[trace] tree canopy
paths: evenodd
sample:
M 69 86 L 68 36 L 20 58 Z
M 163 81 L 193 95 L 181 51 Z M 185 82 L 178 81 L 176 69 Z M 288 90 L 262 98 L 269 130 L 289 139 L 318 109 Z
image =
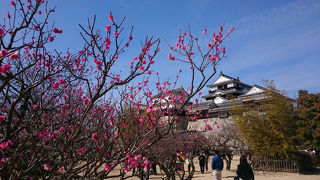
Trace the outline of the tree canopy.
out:
M 316 154 L 319 158 L 320 148 L 320 93 L 316 94 L 308 93 L 308 91 L 301 90 L 298 92 L 299 96 L 297 100 L 297 105 L 299 114 L 297 123 L 298 125 L 298 137 L 300 137 L 300 144 L 302 148 L 306 148 L 308 150 L 312 150 L 316 151 Z
M 292 100 L 284 96 L 284 94 L 277 90 L 272 85 L 265 88 L 264 99 L 256 102 L 254 107 L 240 106 L 236 106 L 234 109 L 235 116 L 234 120 L 239 130 L 245 141 L 254 154 L 264 156 L 279 156 L 283 155 L 288 156 L 291 152 L 295 151 L 295 146 L 294 141 L 296 125 L 295 118 L 295 113 Z

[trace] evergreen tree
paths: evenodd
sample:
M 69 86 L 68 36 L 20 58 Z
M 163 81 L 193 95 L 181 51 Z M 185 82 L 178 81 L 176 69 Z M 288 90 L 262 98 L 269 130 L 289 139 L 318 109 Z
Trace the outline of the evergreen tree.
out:
M 249 146 L 249 147 L 256 155 L 269 156 L 288 156 L 290 153 L 295 151 L 294 139 L 296 126 L 295 117 L 295 113 L 292 100 L 284 96 L 284 92 L 277 91 L 271 83 L 265 90 L 264 100 L 259 102 L 255 102 L 253 106 L 248 107 L 244 105 L 243 107 L 237 106 L 234 108 L 235 118 L 235 122 L 244 140 Z
M 300 137 L 301 142 L 301 146 L 302 148 L 306 148 L 308 150 L 315 151 L 318 160 L 319 162 L 320 150 L 320 93 L 316 94 L 312 94 L 307 92 L 308 91 L 300 90 L 299 92 L 299 96 L 297 100 L 298 111 L 299 113 L 299 118 L 297 123 L 298 125 L 298 137 Z

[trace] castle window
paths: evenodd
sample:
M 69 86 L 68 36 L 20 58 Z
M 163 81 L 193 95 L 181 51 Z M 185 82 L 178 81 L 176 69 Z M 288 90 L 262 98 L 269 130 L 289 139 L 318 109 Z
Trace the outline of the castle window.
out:
M 233 83 L 229 83 L 228 85 L 227 83 L 227 88 L 231 88 L 235 86 L 235 84 Z

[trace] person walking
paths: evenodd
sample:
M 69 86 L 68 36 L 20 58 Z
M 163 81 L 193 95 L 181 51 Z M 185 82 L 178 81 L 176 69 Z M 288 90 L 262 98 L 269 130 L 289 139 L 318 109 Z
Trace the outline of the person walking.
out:
M 202 152 L 200 152 L 200 154 L 198 158 L 199 160 L 200 169 L 201 173 L 204 173 L 205 164 L 205 160 L 206 158 Z
M 239 180 L 254 180 L 254 176 L 253 171 L 250 165 L 248 164 L 246 156 L 242 155 L 240 158 L 240 163 L 237 167 L 237 176 Z
M 222 178 L 222 172 L 221 172 L 223 169 L 223 160 L 219 155 L 219 151 L 217 150 L 215 151 L 214 152 L 214 156 L 211 161 L 211 165 L 213 177 L 213 180 L 221 180 Z
M 204 154 L 206 158 L 205 163 L 205 170 L 208 171 L 208 168 L 209 156 L 210 155 L 209 150 L 207 147 L 204 151 Z

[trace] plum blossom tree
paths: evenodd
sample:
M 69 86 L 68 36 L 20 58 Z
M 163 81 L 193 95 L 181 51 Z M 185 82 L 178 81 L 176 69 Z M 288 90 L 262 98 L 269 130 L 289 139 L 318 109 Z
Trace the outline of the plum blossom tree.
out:
M 176 173 L 180 180 L 188 179 L 192 179 L 195 172 L 195 167 L 193 161 L 193 159 L 197 152 L 201 149 L 207 144 L 209 143 L 208 139 L 203 136 L 200 132 L 181 132 L 183 133 L 176 134 L 172 136 L 168 136 L 158 141 L 155 145 L 148 149 L 147 155 L 148 159 L 152 160 L 153 162 L 157 164 L 164 173 L 166 179 L 176 179 Z M 184 165 L 183 165 L 187 159 L 187 157 L 190 161 L 191 168 L 187 175 L 185 172 Z M 175 162 L 180 160 L 181 164 L 178 164 Z
M 239 151 L 244 151 L 245 149 L 245 145 L 235 123 L 231 121 L 223 121 L 218 124 L 219 128 L 215 128 L 217 127 L 215 125 L 212 130 L 206 132 L 207 137 L 210 143 L 209 144 L 212 150 L 213 149 L 219 150 L 222 156 L 226 161 L 226 170 L 230 170 L 233 157 L 232 151 L 236 150 Z
M 225 49 L 221 43 L 233 30 L 224 35 L 222 25 L 219 32 L 208 37 L 209 45 L 203 50 L 197 40 L 192 34 L 180 31 L 178 42 L 169 56 L 169 60 L 189 64 L 192 77 L 186 94 L 182 96 L 173 96 L 170 91 L 175 88 L 178 79 L 172 83 L 167 80 L 161 82 L 159 74 L 151 71 L 152 66 L 159 51 L 160 40 L 149 36 L 141 43 L 141 47 L 128 63 L 127 69 L 119 71 L 116 67 L 124 52 L 131 47 L 130 44 L 133 40 L 133 27 L 127 35 L 123 25 L 125 18 L 117 22 L 110 12 L 108 16 L 109 22 L 103 30 L 96 29 L 96 17 L 87 21 L 87 26 L 79 25 L 82 30 L 80 34 L 85 44 L 83 48 L 74 53 L 68 51 L 62 52 L 48 48 L 64 31 L 60 28 L 50 24 L 49 17 L 54 12 L 54 8 L 50 8 L 48 2 L 43 0 L 14 0 L 10 2 L 13 10 L 8 13 L 0 28 L 0 146 L 1 152 L 0 174 L 2 179 L 19 179 L 36 178 L 47 179 L 58 177 L 65 179 L 85 177 L 90 178 L 98 178 L 115 177 L 128 178 L 123 174 L 141 165 L 147 171 L 150 167 L 150 161 L 144 156 L 157 142 L 171 134 L 179 114 L 188 105 L 191 98 L 201 90 L 216 72 L 216 65 L 221 61 L 225 54 Z M 166 107 L 154 104 L 153 100 L 150 76 L 158 76 L 154 91 L 165 91 L 172 97 Z M 121 166 L 121 172 L 115 175 L 110 173 L 117 167 Z M 200 58 L 195 58 L 195 50 L 200 54 Z

